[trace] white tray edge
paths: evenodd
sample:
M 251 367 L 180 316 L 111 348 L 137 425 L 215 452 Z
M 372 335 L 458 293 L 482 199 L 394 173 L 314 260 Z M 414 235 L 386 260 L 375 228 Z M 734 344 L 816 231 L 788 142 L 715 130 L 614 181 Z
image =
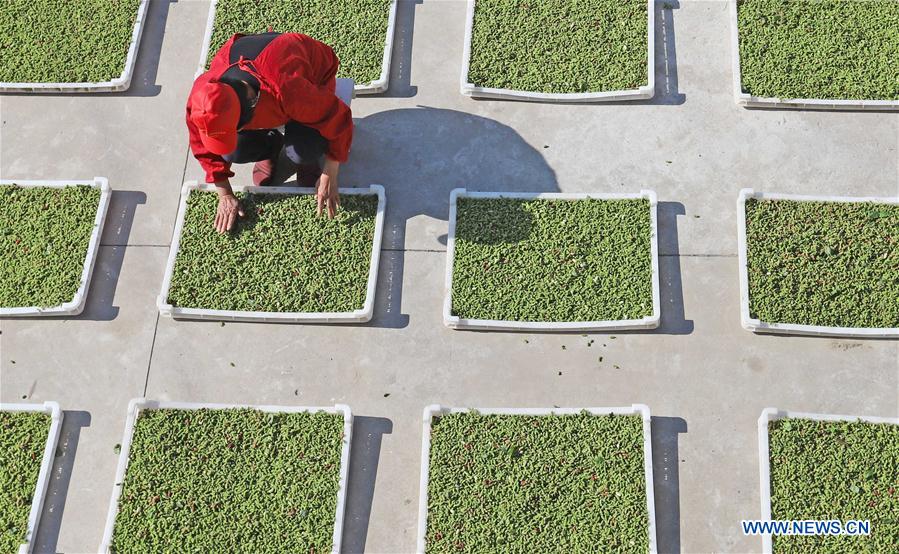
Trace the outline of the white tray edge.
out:
M 136 62 L 139 45 L 143 30 L 149 4 L 149 0 L 140 0 L 136 19 L 128 52 L 126 57 L 124 70 L 120 76 L 109 81 L 97 82 L 62 83 L 28 83 L 0 82 L 0 93 L 83 93 L 118 92 L 126 90 L 130 87 Z
M 389 86 L 389 74 L 393 48 L 397 7 L 397 0 L 391 0 L 385 44 L 381 73 L 377 79 L 369 83 L 354 85 L 354 93 L 362 95 L 383 93 Z M 215 18 L 215 11 L 219 0 L 211 0 L 206 23 L 198 68 L 195 74 L 195 78 L 206 71 L 206 61 L 209 54 L 211 40 Z
M 649 554 L 657 554 L 657 547 L 651 438 L 651 415 L 649 407 L 643 404 L 636 404 L 626 407 L 558 408 L 473 408 L 449 407 L 433 404 L 424 408 L 423 415 L 421 462 L 419 488 L 419 513 L 417 531 L 416 554 L 425 554 L 425 542 L 427 531 L 427 517 L 429 462 L 431 423 L 434 416 L 442 414 L 475 411 L 487 415 L 529 415 L 533 416 L 554 415 L 573 415 L 586 411 L 594 415 L 601 416 L 613 414 L 622 415 L 638 415 L 642 417 L 643 431 L 645 480 L 648 516 Z
M 198 185 L 196 181 L 190 181 L 185 183 L 182 189 L 180 203 L 160 294 L 157 298 L 157 306 L 161 315 L 177 318 L 222 321 L 325 323 L 367 323 L 373 316 L 386 207 L 386 197 L 383 186 L 374 184 L 361 188 L 340 188 L 338 192 L 345 195 L 377 195 L 378 203 L 366 295 L 362 308 L 351 312 L 261 312 L 226 310 L 215 310 L 173 307 L 167 300 L 185 217 L 188 197 L 192 190 L 215 191 L 215 186 L 211 184 Z M 315 194 L 315 188 L 289 187 L 233 186 L 233 191 L 238 192 L 266 194 Z
M 47 401 L 41 404 L 33 403 L 22 404 L 10 403 L 0 403 L 0 411 L 17 412 L 40 412 L 47 413 L 51 418 L 51 423 L 42 459 L 28 520 L 25 542 L 18 547 L 18 554 L 30 554 L 34 547 L 34 540 L 36 536 L 46 496 L 64 416 L 57 402 Z
M 602 331 L 638 329 L 654 329 L 659 326 L 661 317 L 658 250 L 657 197 L 654 191 L 644 189 L 639 193 L 534 193 L 512 192 L 470 192 L 463 188 L 457 188 L 450 192 L 448 225 L 444 299 L 443 308 L 443 319 L 446 326 L 455 329 L 525 331 Z M 642 319 L 620 320 L 608 320 L 588 322 L 524 322 L 504 320 L 465 319 L 452 315 L 452 274 L 454 258 L 457 209 L 457 201 L 459 197 L 474 198 L 500 198 L 566 200 L 596 199 L 603 200 L 628 199 L 647 199 L 650 204 L 653 314 Z
M 88 246 L 79 286 L 72 300 L 59 305 L 45 308 L 37 306 L 0 308 L 0 317 L 70 316 L 80 315 L 84 308 L 94 268 L 100 247 L 100 242 L 112 191 L 105 177 L 96 177 L 92 180 L 24 180 L 6 179 L 0 180 L 0 185 L 16 185 L 27 188 L 64 188 L 70 186 L 84 185 L 98 188 L 101 192 L 92 232 L 88 242 Z
M 817 413 L 795 412 L 770 407 L 763 410 L 758 420 L 758 433 L 760 484 L 761 520 L 766 521 L 771 521 L 770 459 L 768 425 L 770 421 L 787 418 L 800 419 L 809 419 L 821 421 L 862 421 L 872 423 L 883 423 L 899 425 L 899 418 L 892 418 L 865 416 L 824 414 Z M 769 533 L 762 536 L 764 554 L 772 554 L 772 537 Z
M 745 107 L 804 109 L 833 110 L 899 110 L 899 100 L 858 100 L 836 99 L 791 99 L 772 97 L 759 97 L 743 92 L 741 79 L 737 0 L 728 0 L 731 31 L 731 49 L 734 89 L 734 97 L 737 104 Z
M 129 403 L 123 438 L 102 541 L 98 550 L 99 554 L 110 554 L 115 521 L 118 511 L 118 502 L 128 465 L 134 428 L 140 411 L 152 409 L 174 409 L 183 410 L 247 408 L 267 412 L 280 413 L 323 412 L 343 415 L 344 421 L 339 487 L 333 534 L 332 554 L 339 554 L 341 546 L 344 515 L 345 510 L 352 435 L 353 416 L 349 406 L 342 404 L 326 407 L 231 404 L 155 401 L 140 397 L 132 399 Z
M 899 197 L 854 197 L 819 195 L 804 195 L 757 192 L 750 188 L 740 189 L 737 202 L 738 244 L 738 253 L 740 288 L 740 310 L 741 324 L 744 329 L 758 333 L 786 334 L 816 336 L 828 336 L 861 338 L 894 337 L 899 336 L 899 328 L 870 328 L 838 327 L 769 322 L 750 317 L 748 279 L 748 248 L 746 236 L 745 204 L 747 199 L 807 201 L 814 202 L 850 202 L 855 203 L 866 202 L 882 204 L 899 204 Z
M 468 0 L 462 66 L 460 81 L 460 93 L 466 96 L 480 98 L 548 102 L 581 103 L 651 99 L 655 93 L 655 17 L 654 8 L 655 0 L 648 0 L 648 54 L 647 58 L 648 78 L 647 84 L 634 89 L 580 93 L 544 93 L 502 88 L 480 87 L 470 82 L 468 77 L 470 64 L 472 31 L 474 19 L 475 0 Z

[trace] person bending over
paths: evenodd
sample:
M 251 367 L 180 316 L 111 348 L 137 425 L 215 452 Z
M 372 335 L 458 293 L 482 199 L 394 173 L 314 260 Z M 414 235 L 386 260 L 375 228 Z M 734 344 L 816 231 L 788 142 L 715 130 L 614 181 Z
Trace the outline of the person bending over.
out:
M 229 231 L 244 213 L 230 186 L 231 164 L 255 162 L 252 182 L 258 186 L 270 185 L 275 176 L 279 158 L 295 165 L 286 172 L 296 171 L 299 186 L 316 186 L 318 212 L 325 208 L 329 217 L 333 217 L 338 207 L 338 172 L 340 164 L 347 160 L 353 136 L 353 122 L 350 108 L 334 94 L 339 60 L 329 46 L 301 33 L 270 33 L 251 35 L 236 34 L 223 45 L 215 55 L 208 70 L 195 80 L 187 102 L 186 119 L 192 152 L 206 173 L 206 181 L 215 184 L 219 199 L 214 225 L 219 233 Z M 284 134 L 277 129 L 284 125 Z M 279 157 L 283 147 L 285 156 Z

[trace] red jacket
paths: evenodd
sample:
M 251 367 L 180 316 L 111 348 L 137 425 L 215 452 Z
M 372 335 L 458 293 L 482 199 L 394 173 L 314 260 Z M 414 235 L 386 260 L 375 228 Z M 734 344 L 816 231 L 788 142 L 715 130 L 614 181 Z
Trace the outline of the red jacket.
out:
M 353 123 L 350 108 L 335 95 L 335 76 L 340 62 L 330 47 L 306 35 L 295 33 L 285 33 L 274 39 L 256 58 L 239 64 L 241 68 L 252 73 L 260 81 L 260 96 L 252 118 L 243 129 L 269 129 L 276 128 L 292 120 L 316 129 L 329 142 L 328 157 L 340 162 L 347 161 L 353 133 Z M 187 121 L 192 152 L 206 172 L 206 182 L 222 181 L 234 175 L 229 165 L 222 157 L 207 150 L 201 141 L 199 131 L 190 118 L 191 102 L 189 97 L 187 108 Z M 229 54 L 232 43 L 243 35 L 237 34 L 227 41 L 215 55 L 208 70 L 197 78 L 190 94 L 191 99 L 202 85 L 221 76 L 229 68 Z

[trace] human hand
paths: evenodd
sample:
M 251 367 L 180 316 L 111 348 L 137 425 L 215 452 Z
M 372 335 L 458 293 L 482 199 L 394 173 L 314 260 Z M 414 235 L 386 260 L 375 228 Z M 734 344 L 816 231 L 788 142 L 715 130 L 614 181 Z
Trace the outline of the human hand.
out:
M 219 201 L 214 224 L 215 229 L 220 233 L 224 233 L 232 229 L 238 217 L 244 217 L 244 212 L 239 201 L 232 192 L 228 192 L 219 195 Z
M 328 217 L 333 219 L 339 207 L 338 182 L 337 176 L 338 174 L 339 163 L 331 160 L 326 160 L 323 171 L 318 183 L 317 194 L 317 215 L 321 215 L 323 207 L 327 208 Z

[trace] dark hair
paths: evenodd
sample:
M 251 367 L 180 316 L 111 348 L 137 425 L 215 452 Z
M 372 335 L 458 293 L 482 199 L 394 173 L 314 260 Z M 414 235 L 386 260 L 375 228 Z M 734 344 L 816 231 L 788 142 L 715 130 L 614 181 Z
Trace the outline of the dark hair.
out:
M 239 129 L 245 126 L 253 117 L 255 109 L 251 105 L 247 92 L 247 87 L 243 85 L 241 81 L 236 82 L 238 83 L 228 82 L 226 83 L 233 88 L 237 94 L 240 105 L 240 115 L 237 127 Z
M 260 84 L 257 78 L 248 72 L 244 71 L 237 65 L 231 65 L 220 78 L 221 82 L 228 84 L 237 94 L 240 104 L 240 116 L 238 124 L 238 130 L 248 123 L 253 118 L 254 108 L 250 106 L 250 100 L 247 96 L 247 90 L 243 83 L 248 84 L 258 95 L 260 91 Z M 276 32 L 242 36 L 233 43 L 229 55 L 229 63 L 234 64 L 242 57 L 248 61 L 254 60 L 266 46 L 281 34 Z

